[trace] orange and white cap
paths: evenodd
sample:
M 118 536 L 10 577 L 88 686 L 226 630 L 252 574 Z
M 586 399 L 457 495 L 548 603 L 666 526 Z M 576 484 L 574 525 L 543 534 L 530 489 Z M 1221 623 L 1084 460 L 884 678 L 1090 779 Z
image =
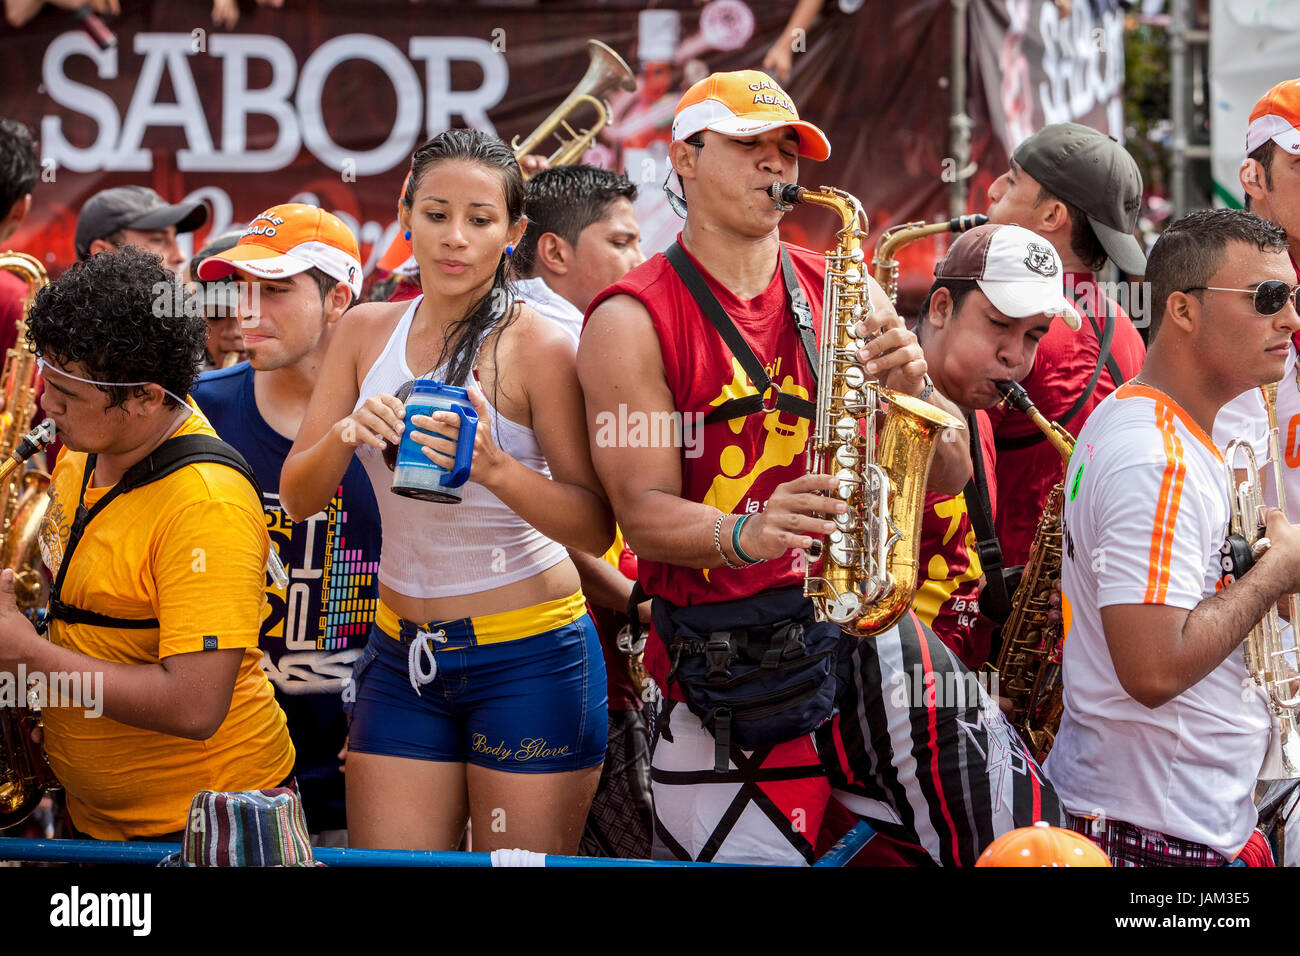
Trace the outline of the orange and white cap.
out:
M 1257 103 L 1251 113 L 1247 133 L 1247 154 L 1251 153 L 1270 139 L 1291 155 L 1300 155 L 1300 78 L 1281 82 L 1268 91 Z
M 411 240 L 407 238 L 400 226 L 400 215 L 402 204 L 411 175 L 408 170 L 399 193 L 398 202 L 399 221 L 390 244 L 377 263 L 376 270 L 391 275 L 412 276 L 418 274 L 419 269 L 414 256 Z
M 818 161 L 826 161 L 832 149 L 824 133 L 814 124 L 800 120 L 792 100 L 776 81 L 760 71 L 742 71 L 714 73 L 690 87 L 677 105 L 672 128 L 673 141 L 684 140 L 698 132 L 708 130 L 735 137 L 754 136 L 772 129 L 789 126 L 796 130 L 799 141 L 799 155 Z
M 347 284 L 355 298 L 360 296 L 363 278 L 358 243 L 351 230 L 338 217 L 317 207 L 303 204 L 283 204 L 266 210 L 253 219 L 234 247 L 205 259 L 199 266 L 199 279 L 206 281 L 219 280 L 239 270 L 264 279 L 285 279 L 314 267 L 329 276 Z

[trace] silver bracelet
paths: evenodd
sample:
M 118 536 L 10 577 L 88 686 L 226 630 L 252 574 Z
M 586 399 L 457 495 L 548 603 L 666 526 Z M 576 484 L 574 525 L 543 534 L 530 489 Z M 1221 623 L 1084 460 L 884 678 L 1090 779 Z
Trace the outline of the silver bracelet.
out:
M 715 524 L 714 537 L 715 547 L 727 567 L 733 569 L 742 569 L 747 566 L 743 564 L 734 564 L 727 556 L 723 550 L 721 543 L 721 538 L 720 534 L 722 524 L 727 516 L 721 512 Z

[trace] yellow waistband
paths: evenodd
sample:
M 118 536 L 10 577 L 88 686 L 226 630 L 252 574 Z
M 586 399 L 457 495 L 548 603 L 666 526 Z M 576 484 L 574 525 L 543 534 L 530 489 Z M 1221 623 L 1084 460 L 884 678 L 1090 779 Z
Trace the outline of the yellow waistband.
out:
M 432 631 L 440 629 L 467 631 L 473 643 L 480 645 L 498 643 L 534 636 L 576 622 L 586 611 L 585 595 L 580 590 L 568 596 L 517 610 L 452 621 L 430 622 L 416 625 L 423 631 Z M 390 637 L 400 640 L 402 618 L 389 606 L 380 599 L 375 620 L 376 625 Z

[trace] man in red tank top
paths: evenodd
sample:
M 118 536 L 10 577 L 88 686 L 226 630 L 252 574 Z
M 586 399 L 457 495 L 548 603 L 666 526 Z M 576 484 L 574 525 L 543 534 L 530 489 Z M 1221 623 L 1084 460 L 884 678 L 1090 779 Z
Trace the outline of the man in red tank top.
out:
M 829 533 L 844 503 L 821 494 L 838 487 L 837 478 L 806 473 L 805 453 L 818 386 L 794 316 L 806 314 L 818 326 L 825 272 L 823 256 L 778 241 L 783 209 L 768 193 L 773 184 L 797 181 L 799 156 L 823 161 L 831 149 L 823 133 L 799 117 L 785 90 L 761 72 L 712 74 L 688 90 L 677 107 L 669 156 L 684 194 L 671 199 L 687 217 L 677 247 L 646 262 L 593 300 L 579 348 L 578 367 L 587 402 L 593 458 L 629 543 L 639 556 L 639 581 L 655 603 L 655 629 L 646 651 L 646 664 L 665 694 L 652 764 L 656 807 L 656 857 L 796 864 L 807 863 L 833 787 L 878 828 L 943 864 L 971 863 L 998 834 L 1041 818 L 1061 819 L 1054 794 L 997 710 L 958 660 L 909 612 L 899 624 L 867 640 L 844 639 L 832 625 L 832 705 L 799 712 L 809 729 L 747 748 L 736 742 L 763 736 L 763 726 L 796 724 L 787 700 L 817 693 L 800 685 L 777 689 L 747 725 L 727 700 L 701 717 L 699 701 L 684 691 L 694 659 L 706 658 L 711 676 L 727 676 L 761 656 L 766 666 L 744 672 L 766 687 L 802 666 L 802 639 L 819 648 L 829 625 L 812 622 L 812 603 L 801 596 L 807 550 Z M 877 285 L 870 283 L 873 310 L 857 328 L 863 371 L 889 388 L 958 410 L 932 391 L 921 349 Z M 955 495 L 971 475 L 966 442 L 939 440 L 930 475 L 931 489 Z M 689 291 L 682 275 L 694 276 L 696 293 Z

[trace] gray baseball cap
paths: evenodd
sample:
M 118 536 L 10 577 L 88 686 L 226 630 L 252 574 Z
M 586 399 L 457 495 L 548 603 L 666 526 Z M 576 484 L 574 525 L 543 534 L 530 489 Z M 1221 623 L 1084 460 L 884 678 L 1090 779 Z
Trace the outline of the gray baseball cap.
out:
M 154 230 L 175 226 L 178 233 L 192 232 L 206 223 L 208 215 L 206 206 L 200 201 L 170 205 L 154 190 L 141 186 L 121 186 L 100 191 L 90 198 L 82 208 L 77 221 L 74 243 L 78 258 L 84 260 L 90 256 L 89 247 L 95 239 L 103 239 L 121 229 Z
M 1110 258 L 1128 274 L 1145 274 L 1146 262 L 1141 246 L 1133 235 L 1140 209 L 1143 185 L 1136 161 L 1115 139 L 1095 129 L 1076 123 L 1061 123 L 1047 126 L 1025 140 L 1015 149 L 1012 158 L 1025 172 L 1051 193 L 1083 210 L 1096 236 Z

